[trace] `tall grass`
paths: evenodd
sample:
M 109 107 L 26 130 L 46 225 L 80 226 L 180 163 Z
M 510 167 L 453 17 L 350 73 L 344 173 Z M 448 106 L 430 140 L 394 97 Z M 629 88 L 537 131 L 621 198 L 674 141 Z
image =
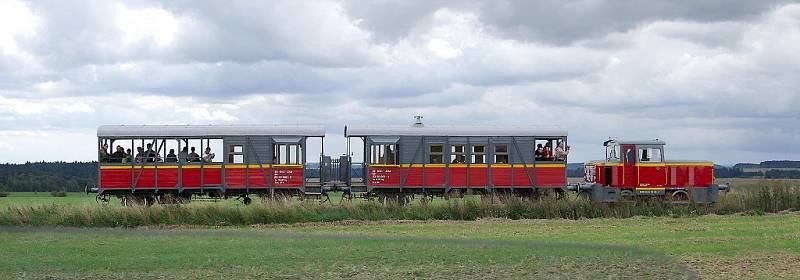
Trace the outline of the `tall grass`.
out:
M 598 204 L 576 199 L 547 199 L 533 200 L 516 197 L 506 197 L 496 200 L 453 199 L 440 203 L 423 203 L 403 206 L 373 202 L 355 203 L 345 203 L 340 205 L 320 204 L 313 202 L 289 202 L 261 203 L 245 206 L 211 204 L 183 205 L 158 205 L 151 207 L 134 207 L 130 208 L 95 205 L 71 206 L 48 205 L 28 206 L 11 206 L 0 210 L 0 225 L 35 226 L 118 227 L 185 225 L 217 226 L 340 221 L 349 220 L 475 220 L 481 218 L 542 219 L 562 218 L 568 219 L 645 216 L 673 216 L 677 217 L 710 214 L 728 214 L 737 213 L 758 214 L 800 210 L 800 187 L 786 186 L 744 188 L 724 195 L 716 205 L 676 205 L 655 201 L 641 201 L 634 203 Z

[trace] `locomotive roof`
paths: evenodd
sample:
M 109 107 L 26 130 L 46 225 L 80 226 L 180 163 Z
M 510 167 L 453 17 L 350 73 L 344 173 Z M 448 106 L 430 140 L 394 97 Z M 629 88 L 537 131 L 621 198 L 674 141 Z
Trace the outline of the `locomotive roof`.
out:
M 352 136 L 531 136 L 560 137 L 567 136 L 567 131 L 554 129 L 541 129 L 540 127 L 528 126 L 426 126 L 373 126 L 365 125 L 363 126 L 347 126 L 345 130 L 345 136 L 349 137 Z
M 655 140 L 613 140 L 607 141 L 607 145 L 614 144 L 624 144 L 645 145 L 665 145 L 664 141 L 657 139 L 653 139 Z
M 105 125 L 98 127 L 97 137 L 195 137 L 218 136 L 263 136 L 267 135 L 272 136 L 298 136 L 321 137 L 325 136 L 325 131 L 321 126 L 311 125 Z

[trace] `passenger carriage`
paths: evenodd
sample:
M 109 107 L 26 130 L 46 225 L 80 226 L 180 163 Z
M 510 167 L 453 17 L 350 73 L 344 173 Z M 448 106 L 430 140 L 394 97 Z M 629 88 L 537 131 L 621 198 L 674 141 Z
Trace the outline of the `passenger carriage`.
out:
M 549 143 L 554 149 L 559 141 L 567 141 L 567 131 L 542 129 L 526 126 L 428 126 L 418 122 L 410 126 L 345 126 L 345 135 L 348 139 L 348 152 L 350 148 L 350 138 L 360 138 L 363 142 L 363 177 L 355 180 L 351 187 L 351 191 L 379 195 L 396 195 L 402 199 L 407 194 L 437 195 L 470 192 L 481 193 L 504 192 L 522 194 L 531 194 L 544 189 L 560 192 L 567 186 L 566 171 L 566 161 L 536 160 L 534 153 L 536 145 Z
M 584 164 L 584 183 L 570 188 L 578 191 L 580 196 L 586 197 L 599 202 L 614 202 L 644 197 L 652 197 L 663 198 L 678 203 L 715 203 L 718 199 L 719 191 L 728 189 L 727 185 L 714 184 L 714 163 L 706 161 L 669 161 L 665 159 L 664 148 L 666 142 L 658 140 L 633 141 L 609 140 L 604 143 L 606 151 L 606 160 L 588 162 Z
M 305 170 L 307 156 L 306 151 L 307 138 L 324 138 L 324 130 L 319 126 L 273 125 L 109 125 L 97 128 L 98 148 L 107 143 L 112 152 L 117 145 L 133 149 L 132 161 L 128 162 L 113 157 L 99 162 L 99 178 L 95 190 L 99 198 L 106 199 L 111 196 L 118 196 L 125 202 L 135 201 L 144 204 L 152 204 L 154 200 L 168 197 L 187 199 L 194 195 L 214 197 L 242 197 L 245 204 L 250 202 L 249 195 L 302 194 L 321 192 L 321 182 L 308 177 Z M 174 149 L 177 154 L 186 146 L 194 147 L 201 159 L 206 148 L 211 147 L 214 154 L 213 159 L 189 161 L 182 159 L 169 161 L 168 149 Z M 150 143 L 158 157 L 137 161 L 136 148 L 144 148 Z

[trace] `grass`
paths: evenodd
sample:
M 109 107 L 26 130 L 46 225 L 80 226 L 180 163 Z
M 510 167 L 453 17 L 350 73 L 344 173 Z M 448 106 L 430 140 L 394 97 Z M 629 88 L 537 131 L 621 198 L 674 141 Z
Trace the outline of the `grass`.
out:
M 405 206 L 362 201 L 331 204 L 321 204 L 316 201 L 273 201 L 269 203 L 258 203 L 249 206 L 237 205 L 231 200 L 218 203 L 200 203 L 185 205 L 158 205 L 151 207 L 134 207 L 104 206 L 93 204 L 17 204 L 0 208 L 0 225 L 33 226 L 118 227 L 133 227 L 157 225 L 195 225 L 218 226 L 286 223 L 323 222 L 351 220 L 472 220 L 484 218 L 533 219 L 565 218 L 570 219 L 595 218 L 626 218 L 638 216 L 664 216 L 681 217 L 714 214 L 746 213 L 752 215 L 760 215 L 782 211 L 795 211 L 800 209 L 800 187 L 788 185 L 767 187 L 757 186 L 742 188 L 724 195 L 716 205 L 676 205 L 655 201 L 646 201 L 634 203 L 596 204 L 575 198 L 559 200 L 552 198 L 533 200 L 516 197 L 504 197 L 480 200 L 474 197 L 463 199 L 440 200 L 432 203 L 417 203 Z M 53 200 L 70 198 L 53 198 Z
M 369 202 L 321 204 L 315 201 L 271 203 L 256 203 L 246 206 L 230 201 L 133 208 L 95 205 L 93 197 L 71 193 L 64 197 L 50 197 L 48 192 L 29 197 L 16 192 L 0 200 L 0 225 L 0 248 L 0 278 L 97 279 L 161 278 L 178 279 L 346 278 L 367 279 L 419 278 L 482 279 L 565 278 L 688 279 L 697 277 L 711 279 L 771 279 L 800 278 L 800 213 L 796 212 L 800 198 L 797 181 L 775 182 L 755 181 L 748 185 L 740 185 L 714 207 L 684 206 L 676 207 L 650 203 L 636 205 L 599 206 L 575 200 L 530 201 L 510 198 L 501 203 L 482 202 L 474 197 L 400 207 Z M 79 226 L 84 228 L 66 228 L 49 226 Z
M 134 278 L 207 279 L 230 278 L 350 278 L 371 279 L 418 278 L 483 279 L 564 278 L 689 279 L 697 277 L 713 279 L 772 279 L 800 277 L 800 241 L 800 213 L 784 213 L 759 216 L 733 215 L 712 215 L 688 218 L 642 217 L 629 219 L 533 220 L 494 219 L 473 221 L 356 221 L 286 225 L 257 225 L 249 227 L 186 227 L 119 229 L 32 228 L 0 227 L 0 268 L 6 277 L 37 278 L 99 278 L 122 279 Z

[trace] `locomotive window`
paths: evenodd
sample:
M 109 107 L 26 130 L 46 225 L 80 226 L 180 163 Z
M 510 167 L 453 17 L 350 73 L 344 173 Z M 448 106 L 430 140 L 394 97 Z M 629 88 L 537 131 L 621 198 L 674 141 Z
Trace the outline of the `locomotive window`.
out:
M 614 146 L 607 147 L 607 161 L 610 162 L 619 162 L 620 160 L 620 146 L 618 145 L 612 145 Z
M 635 158 L 634 151 L 632 148 L 626 148 L 625 151 L 625 159 L 626 163 L 631 163 L 635 162 Z
M 662 162 L 663 158 L 661 149 L 657 148 L 649 147 L 647 148 L 639 148 L 639 162 Z
M 486 157 L 485 152 L 485 146 L 483 145 L 473 145 L 472 148 L 472 154 L 471 159 L 472 157 L 472 163 L 478 164 L 482 164 L 486 162 L 485 157 Z
M 439 144 L 433 144 L 429 146 L 429 163 L 434 164 L 439 164 L 443 163 L 443 145 Z
M 396 159 L 396 144 L 375 144 L 371 146 L 371 163 L 378 164 L 396 164 L 397 160 Z
M 465 146 L 466 145 L 452 145 L 451 148 L 450 162 L 454 164 L 462 164 L 466 163 Z
M 495 145 L 494 158 L 494 163 L 496 163 L 505 164 L 509 162 L 508 159 L 508 146 L 506 145 Z

